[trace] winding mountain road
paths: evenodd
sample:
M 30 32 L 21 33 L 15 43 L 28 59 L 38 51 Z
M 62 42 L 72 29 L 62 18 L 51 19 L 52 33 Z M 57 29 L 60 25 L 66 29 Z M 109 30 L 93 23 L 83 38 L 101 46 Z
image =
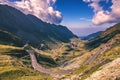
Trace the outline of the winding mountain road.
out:
M 113 40 L 112 42 L 104 44 L 101 48 L 100 46 L 100 48 L 97 52 L 93 53 L 93 55 L 87 60 L 85 64 L 91 64 L 95 59 L 98 55 L 106 50 L 111 47 L 112 44 L 114 44 Z
M 87 60 L 85 64 L 89 64 L 93 62 L 95 59 L 103 50 L 101 47 L 99 50 L 92 55 L 92 57 L 91 57 Z
M 41 66 L 37 63 L 37 59 L 36 58 L 33 50 L 26 50 L 29 54 L 31 59 L 32 65 L 33 68 L 38 71 L 44 73 L 52 75 L 56 75 L 69 74 L 72 72 L 73 72 L 73 70 L 69 70 L 56 72 L 52 71 L 48 69 L 46 69 Z
M 73 72 L 74 70 L 73 69 L 69 70 L 65 70 L 57 72 L 44 68 L 37 63 L 37 60 L 34 53 L 34 50 L 28 49 L 25 50 L 29 53 L 31 59 L 32 65 L 33 68 L 38 71 L 44 73 L 52 75 L 56 75 L 69 74 Z M 115 43 L 113 42 L 109 43 L 104 44 L 101 48 L 100 46 L 100 49 L 91 56 L 85 63 L 86 64 L 91 64 L 95 59 L 98 55 L 109 48 L 110 48 L 111 45 Z M 28 46 L 28 44 L 24 45 L 27 46 Z

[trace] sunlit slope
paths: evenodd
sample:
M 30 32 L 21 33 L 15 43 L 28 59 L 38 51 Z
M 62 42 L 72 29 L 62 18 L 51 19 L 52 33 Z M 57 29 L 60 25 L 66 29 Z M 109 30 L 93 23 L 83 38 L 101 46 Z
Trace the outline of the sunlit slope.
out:
M 38 72 L 32 68 L 31 64 L 31 60 L 30 59 L 29 54 L 24 51 L 23 48 L 13 46 L 5 45 L 0 45 L 0 79 L 3 80 L 34 80 L 32 79 L 36 80 L 43 79 L 51 80 L 53 79 L 49 76 L 45 74 L 43 74 L 39 72 Z
M 102 80 L 111 79 L 112 76 L 114 76 L 114 79 L 112 80 L 116 80 L 119 79 L 120 73 L 120 72 L 115 71 L 120 69 L 116 67 L 117 63 L 114 63 L 114 65 L 112 65 L 114 61 L 115 60 L 119 58 L 120 58 L 120 24 L 116 24 L 115 26 L 111 27 L 105 31 L 97 38 L 96 38 L 89 42 L 87 44 L 88 49 L 90 49 L 90 52 L 88 53 L 84 53 L 86 54 L 88 58 L 85 62 L 91 57 L 94 55 L 92 54 L 96 54 L 94 53 L 100 50 L 98 49 L 102 49 L 106 48 L 105 50 L 101 50 L 103 51 L 89 64 L 81 65 L 79 69 L 75 71 L 75 74 L 80 74 L 75 77 L 79 78 L 81 80 L 83 80 L 87 78 L 89 79 L 87 80 L 92 80 L 90 79 L 95 80 L 100 79 Z M 105 66 L 107 67 L 105 68 L 110 67 L 109 65 L 107 66 L 106 64 L 110 63 L 113 67 L 113 73 L 115 73 L 115 75 L 111 73 L 107 75 L 104 75 L 104 77 L 101 77 L 102 73 L 99 72 L 101 68 L 101 66 L 103 66 L 102 69 L 103 69 L 102 72 L 105 72 L 103 71 Z M 109 73 L 110 70 L 108 70 L 108 72 L 106 71 L 105 73 Z M 101 76 L 97 76 L 97 73 L 100 75 Z M 106 47 L 102 47 L 106 45 L 107 45 Z M 97 78 L 93 78 L 93 76 L 95 77 Z M 113 43 L 110 45 L 108 44 Z M 95 71 L 96 73 L 94 73 Z M 88 78 L 89 76 L 90 78 Z M 90 76 L 91 74 L 91 77 Z
M 117 24 L 109 28 L 101 34 L 101 35 L 94 39 L 88 42 L 86 45 L 88 48 L 94 48 L 98 46 L 103 43 L 105 43 L 114 37 L 115 35 L 120 34 L 120 23 Z

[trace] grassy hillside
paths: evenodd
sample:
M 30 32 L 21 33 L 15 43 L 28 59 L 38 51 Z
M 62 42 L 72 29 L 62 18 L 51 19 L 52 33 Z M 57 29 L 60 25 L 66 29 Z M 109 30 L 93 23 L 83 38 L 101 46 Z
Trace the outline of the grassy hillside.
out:
M 4 45 L 0 45 L 0 80 L 38 80 L 43 79 L 52 80 L 52 79 L 49 75 L 43 74 L 39 72 L 38 72 L 31 67 L 31 61 L 29 56 L 28 53 L 27 53 L 21 48 L 12 46 Z
M 93 54 L 102 47 L 100 46 L 102 46 L 106 43 L 110 42 L 114 42 L 115 43 L 111 45 L 108 49 L 104 51 L 95 58 L 95 59 L 91 64 L 81 65 L 79 69 L 75 71 L 75 74 L 78 74 L 77 77 L 78 78 L 81 80 L 83 80 L 90 76 L 90 75 L 96 71 L 100 70 L 102 68 L 100 67 L 108 63 L 109 63 L 114 60 L 120 57 L 120 24 L 118 24 L 116 25 L 112 27 L 111 27 L 102 33 L 98 38 L 91 41 L 87 43 L 87 47 L 89 44 L 89 48 L 93 48 L 92 49 L 89 54 L 91 55 L 86 55 L 90 58 L 92 55 Z M 87 54 L 89 53 L 84 53 Z M 92 47 L 93 46 L 95 47 Z M 114 74 L 113 75 L 114 77 Z
M 0 29 L 0 44 L 6 44 L 13 45 L 22 46 L 23 44 L 22 40 L 18 37 L 9 32 L 5 31 Z
M 100 39 L 102 40 L 103 38 L 103 42 L 106 35 L 112 35 L 106 42 L 107 43 L 110 42 L 115 42 L 105 51 L 104 51 L 96 57 L 94 61 L 90 64 L 84 64 L 92 55 L 95 52 L 100 49 L 100 48 L 105 42 L 103 43 L 100 42 L 98 47 L 95 48 L 91 50 L 86 50 L 84 47 L 84 41 L 83 41 L 76 39 L 71 40 L 71 43 L 64 43 L 57 48 L 55 49 L 37 52 L 35 53 L 39 64 L 46 68 L 48 68 L 54 71 L 59 71 L 60 69 L 57 64 L 62 65 L 61 69 L 64 68 L 63 70 L 66 69 L 73 69 L 75 68 L 74 72 L 72 74 L 68 74 L 61 76 L 59 74 L 60 79 L 69 79 L 73 77 L 76 79 L 83 80 L 89 77 L 95 72 L 101 69 L 101 66 L 103 66 L 108 63 L 120 57 L 120 34 L 118 33 L 117 33 L 113 36 L 113 33 L 117 31 L 110 28 L 103 34 L 102 32 L 101 38 L 102 36 L 105 37 Z M 32 68 L 31 63 L 30 57 L 22 48 L 13 46 L 5 45 L 0 45 L 0 79 L 5 80 L 45 80 L 43 79 L 49 80 L 53 80 L 53 76 L 52 78 L 50 75 L 48 75 L 38 72 Z M 105 33 L 110 30 L 110 31 L 113 30 L 113 32 L 108 33 L 110 34 Z M 45 52 L 44 53 L 40 53 L 43 52 Z M 114 28 L 113 26 L 112 28 Z M 45 55 L 43 54 L 45 53 Z M 65 65 L 64 63 L 65 61 Z M 59 80 L 58 78 L 57 80 Z
M 115 35 L 120 34 L 120 23 L 117 24 L 109 28 L 105 31 L 99 36 L 96 38 L 92 40 L 87 43 L 86 42 L 86 46 L 89 50 L 89 48 L 92 49 L 98 46 L 103 43 L 105 43 L 114 37 Z
M 88 77 L 94 72 L 100 69 L 100 67 L 116 59 L 120 57 L 120 43 L 118 44 L 116 44 L 112 45 L 112 47 L 98 56 L 97 57 L 94 61 L 93 63 L 92 61 L 92 64 L 84 66 L 82 71 L 80 72 L 84 72 L 84 74 L 81 78 L 81 80 L 82 80 Z M 120 37 L 120 36 L 119 35 L 119 37 Z M 81 69 L 80 68 L 80 70 L 81 70 Z

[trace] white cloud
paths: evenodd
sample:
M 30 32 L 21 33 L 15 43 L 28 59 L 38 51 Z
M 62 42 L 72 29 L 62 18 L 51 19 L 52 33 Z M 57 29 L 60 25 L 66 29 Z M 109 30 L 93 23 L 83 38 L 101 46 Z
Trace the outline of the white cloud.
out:
M 107 4 L 109 1 L 110 0 L 91 0 L 88 2 L 90 2 L 89 6 L 91 6 L 94 10 L 95 14 L 92 20 L 93 23 L 99 25 L 99 24 L 110 23 L 115 23 L 120 22 L 120 0 L 112 0 L 112 6 L 110 7 L 111 11 L 105 10 L 103 10 L 102 6 L 99 5 L 99 2 L 102 1 L 106 1 Z M 86 0 L 85 2 L 87 2 Z
M 102 8 L 99 4 L 99 1 L 101 0 L 94 0 L 96 1 L 93 0 L 93 1 L 89 6 L 93 8 L 95 13 L 103 9 Z
M 85 2 L 91 2 L 91 0 L 82 0 Z
M 95 12 L 102 10 L 102 8 L 99 4 L 100 1 L 105 1 L 103 0 L 83 0 L 84 2 L 91 3 L 88 5 L 94 9 L 94 13 Z
M 47 22 L 57 24 L 61 22 L 62 18 L 61 12 L 58 11 L 53 8 L 54 6 L 54 2 L 55 4 L 56 0 L 24 0 L 12 2 L 10 2 L 7 0 L 0 0 L 0 3 L 9 5 L 15 7 L 20 10 L 26 14 L 32 14 L 36 16 L 42 20 Z

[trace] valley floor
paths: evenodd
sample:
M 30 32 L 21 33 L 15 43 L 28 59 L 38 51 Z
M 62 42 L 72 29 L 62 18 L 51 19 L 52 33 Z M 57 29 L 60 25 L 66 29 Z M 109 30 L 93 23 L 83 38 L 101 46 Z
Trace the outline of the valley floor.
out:
M 119 80 L 120 78 L 120 57 L 120 44 L 115 42 L 115 44 L 113 40 L 110 40 L 108 43 L 100 45 L 100 46 L 92 50 L 86 50 L 84 47 L 84 42 L 80 40 L 74 41 L 73 39 L 73 42 L 69 43 L 63 43 L 62 45 L 55 49 L 42 51 L 32 47 L 28 48 L 27 53 L 24 49 L 24 48 L 17 47 L 4 45 L 0 45 L 0 79 L 3 80 L 45 80 L 43 79 L 50 80 L 110 80 L 108 79 L 115 80 Z M 35 54 L 34 55 L 34 56 L 31 55 Z M 41 69 L 38 68 L 40 67 Z M 53 73 L 55 74 L 50 74 Z M 32 50 L 32 54 L 31 52 Z M 62 69 L 62 73 L 61 71 Z

